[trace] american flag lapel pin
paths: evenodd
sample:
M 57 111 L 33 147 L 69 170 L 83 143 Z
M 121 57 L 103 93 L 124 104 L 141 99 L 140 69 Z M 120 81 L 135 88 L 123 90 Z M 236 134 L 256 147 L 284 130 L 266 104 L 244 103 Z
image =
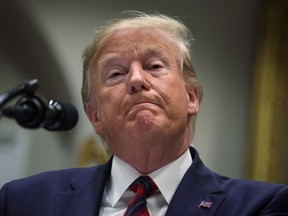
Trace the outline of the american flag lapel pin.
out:
M 199 209 L 200 207 L 205 208 L 210 208 L 212 204 L 212 202 L 206 201 L 202 200 L 204 201 L 201 201 L 200 205 L 199 203 Z

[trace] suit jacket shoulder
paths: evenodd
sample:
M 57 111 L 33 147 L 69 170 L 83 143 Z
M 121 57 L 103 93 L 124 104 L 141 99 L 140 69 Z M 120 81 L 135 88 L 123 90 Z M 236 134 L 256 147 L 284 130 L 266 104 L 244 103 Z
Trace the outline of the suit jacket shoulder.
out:
M 13 216 L 24 215 L 30 216 L 73 215 L 96 215 L 99 210 L 105 185 L 110 173 L 111 162 L 107 164 L 90 168 L 76 168 L 64 170 L 46 172 L 22 179 L 13 181 L 4 185 L 0 191 L 0 216 L 4 216 L 9 215 Z M 98 206 L 94 204 L 98 202 Z
M 195 215 L 199 216 L 204 215 L 210 215 L 229 216 L 233 215 L 242 216 L 269 215 L 288 215 L 288 185 L 282 185 L 272 184 L 256 181 L 238 180 L 225 177 L 218 174 L 208 169 L 202 162 L 197 152 L 193 147 L 190 151 L 193 159 L 193 163 L 186 173 L 172 199 L 167 211 L 167 215 L 177 215 L 177 212 L 181 212 L 181 216 L 190 215 Z

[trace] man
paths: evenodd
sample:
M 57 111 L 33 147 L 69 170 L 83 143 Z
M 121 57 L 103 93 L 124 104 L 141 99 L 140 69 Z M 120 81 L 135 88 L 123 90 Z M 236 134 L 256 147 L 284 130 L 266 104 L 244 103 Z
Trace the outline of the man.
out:
M 202 91 L 192 66 L 189 52 L 190 32 L 181 22 L 160 14 L 151 14 L 135 13 L 125 18 L 111 22 L 97 32 L 94 39 L 84 52 L 82 97 L 85 110 L 94 130 L 99 134 L 113 156 L 107 164 L 91 168 L 62 170 L 41 174 L 6 184 L 1 190 L 0 203 L 0 215 L 21 216 L 70 215 L 142 215 L 190 215 L 246 216 L 257 215 L 288 215 L 288 185 L 274 185 L 265 183 L 230 179 L 216 174 L 204 166 L 196 150 L 190 146 L 194 135 L 195 121 L 202 95 Z M 136 178 L 137 186 L 133 183 Z

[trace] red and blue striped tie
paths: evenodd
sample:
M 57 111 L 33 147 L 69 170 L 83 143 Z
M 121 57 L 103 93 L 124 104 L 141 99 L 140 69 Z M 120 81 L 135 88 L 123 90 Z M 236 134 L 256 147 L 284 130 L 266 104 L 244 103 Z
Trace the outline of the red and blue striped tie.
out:
M 124 216 L 149 216 L 149 213 L 146 204 L 147 204 L 146 199 L 148 197 L 157 190 L 157 186 L 152 179 L 148 176 L 141 176 L 138 178 L 129 186 L 130 190 L 134 191 L 135 193 L 134 197 L 129 201 L 127 209 L 125 213 L 124 212 Z

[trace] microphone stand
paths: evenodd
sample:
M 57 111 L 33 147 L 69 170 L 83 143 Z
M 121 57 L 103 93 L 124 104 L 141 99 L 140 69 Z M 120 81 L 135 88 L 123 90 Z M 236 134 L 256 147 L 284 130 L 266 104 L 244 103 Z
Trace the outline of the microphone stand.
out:
M 32 79 L 34 80 L 29 80 L 22 82 L 24 83 L 19 84 L 15 87 L 5 92 L 0 95 L 0 110 L 1 112 L 1 108 L 7 103 L 14 98 L 22 94 L 33 95 L 33 93 L 37 90 L 38 86 L 38 80 L 36 79 Z
M 5 92 L 0 95 L 0 119 L 4 115 L 8 117 L 15 118 L 18 124 L 24 127 L 31 128 L 37 128 L 41 126 L 41 123 L 45 117 L 45 104 L 42 99 L 33 94 L 38 88 L 38 82 L 37 78 L 32 80 L 28 80 Z M 23 95 L 16 103 L 15 107 L 9 107 L 4 109 L 4 106 L 10 101 L 16 97 L 21 96 L 19 95 Z M 35 110 L 37 111 L 35 114 Z M 33 110 L 30 109 L 33 108 Z

